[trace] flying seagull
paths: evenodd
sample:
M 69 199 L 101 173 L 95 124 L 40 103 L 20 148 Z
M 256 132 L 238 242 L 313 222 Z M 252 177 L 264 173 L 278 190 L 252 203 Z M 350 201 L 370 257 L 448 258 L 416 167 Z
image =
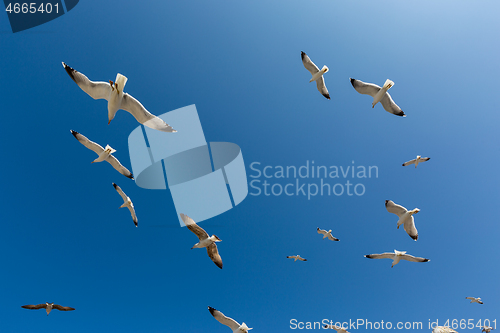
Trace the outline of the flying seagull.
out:
M 218 267 L 222 269 L 223 265 L 221 257 L 218 252 L 218 249 L 216 243 L 222 241 L 215 235 L 209 236 L 207 232 L 196 224 L 190 217 L 181 213 L 180 215 L 182 220 L 189 230 L 193 232 L 199 238 L 200 242 L 196 244 L 190 249 L 197 248 L 201 248 L 206 247 L 208 255 L 211 259 Z
M 402 164 L 402 166 L 407 166 L 413 164 L 415 165 L 415 169 L 417 167 L 419 163 L 422 163 L 429 160 L 431 158 L 427 157 L 423 157 L 423 158 L 419 155 L 415 158 L 417 159 L 413 159 Z
M 112 182 L 113 186 L 123 199 L 124 203 L 118 208 L 122 208 L 127 207 L 130 211 L 133 221 L 136 227 L 138 227 L 138 221 L 132 201 L 130 199 L 123 191 L 119 186 Z
M 293 260 L 295 261 L 299 260 L 302 261 L 306 261 L 308 260 L 301 257 L 299 256 L 301 255 L 297 255 L 295 256 L 287 256 L 287 258 L 295 259 Z
M 390 200 L 386 200 L 385 205 L 388 212 L 395 214 L 399 217 L 397 224 L 397 229 L 399 229 L 400 225 L 403 224 L 405 230 L 411 238 L 417 241 L 418 237 L 418 232 L 415 226 L 413 215 L 421 211 L 417 208 L 409 211 L 402 206 L 396 204 Z
M 253 328 L 248 328 L 244 321 L 241 325 L 233 319 L 224 315 L 223 313 L 209 306 L 208 309 L 214 318 L 222 324 L 227 326 L 232 329 L 233 333 L 245 333 L 252 329 Z
M 45 304 L 31 305 L 25 305 L 21 306 L 22 308 L 34 310 L 42 309 L 42 308 L 46 309 L 47 317 L 53 308 L 61 311 L 71 311 L 75 310 L 74 308 L 70 307 L 66 307 L 52 303 L 50 303 L 46 302 Z
M 452 329 L 447 326 L 438 326 L 433 329 L 432 333 L 458 333 L 458 332 Z
M 390 80 L 386 80 L 382 88 L 377 85 L 350 78 L 350 82 L 354 88 L 358 93 L 365 94 L 372 96 L 374 99 L 372 104 L 372 108 L 379 102 L 381 103 L 385 110 L 389 112 L 398 116 L 406 117 L 405 113 L 401 110 L 399 106 L 395 104 L 387 90 L 393 86 L 394 82 Z
M 472 301 L 469 303 L 476 303 L 483 304 L 483 301 L 482 303 L 481 298 L 469 297 L 467 297 L 465 298 Z
M 108 125 L 113 119 L 117 111 L 122 109 L 132 114 L 138 122 L 153 129 L 165 132 L 178 132 L 160 118 L 151 114 L 142 104 L 129 94 L 123 91 L 125 85 L 127 81 L 126 77 L 118 73 L 116 77 L 116 82 L 109 81 L 109 83 L 103 82 L 95 82 L 91 81 L 83 74 L 70 67 L 63 62 L 62 64 L 68 74 L 80 88 L 94 99 L 106 99 L 108 102 Z
M 318 234 L 322 234 L 324 240 L 327 236 L 329 240 L 335 241 L 339 241 L 339 239 L 332 236 L 331 231 L 333 230 L 329 230 L 328 232 L 325 230 L 323 230 L 318 227 L 317 230 Z
M 309 82 L 316 81 L 318 91 L 326 98 L 330 101 L 330 96 L 326 87 L 325 82 L 323 76 L 329 70 L 326 65 L 320 70 L 311 60 L 307 55 L 307 54 L 301 51 L 301 56 L 304 67 L 311 73 L 312 77 Z
M 414 262 L 427 262 L 431 260 L 429 259 L 419 257 L 415 257 L 406 253 L 406 251 L 400 251 L 394 250 L 394 253 L 388 253 L 390 252 L 379 254 L 373 254 L 365 255 L 366 258 L 375 259 L 386 259 L 384 258 L 392 259 L 393 261 L 391 268 L 398 264 L 401 259 Z
M 350 333 L 345 329 L 336 325 L 325 325 L 324 328 L 327 329 L 333 329 L 337 331 L 339 333 Z
M 111 154 L 117 151 L 108 145 L 104 148 L 98 144 L 94 142 L 89 140 L 88 138 L 81 134 L 75 131 L 70 130 L 74 137 L 82 144 L 89 149 L 93 151 L 99 155 L 92 163 L 106 161 L 112 165 L 116 170 L 125 176 L 131 179 L 134 179 L 132 173 L 126 168 Z
M 484 325 L 482 328 L 482 332 L 490 333 L 491 330 L 493 330 L 493 327 L 488 326 Z

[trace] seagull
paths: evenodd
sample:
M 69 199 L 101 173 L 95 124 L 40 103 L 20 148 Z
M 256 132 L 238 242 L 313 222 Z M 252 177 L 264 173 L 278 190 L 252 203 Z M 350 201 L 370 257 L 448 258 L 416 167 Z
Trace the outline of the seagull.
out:
M 482 328 L 482 332 L 491 333 L 489 332 L 495 328 L 488 326 L 484 325 Z
M 432 333 L 458 333 L 458 332 L 452 329 L 447 326 L 438 326 L 433 329 Z
M 337 331 L 339 333 L 350 333 L 347 330 L 342 327 L 336 326 L 338 325 L 326 325 L 325 324 L 324 329 L 333 329 Z
M 224 315 L 223 313 L 209 306 L 208 309 L 214 318 L 222 324 L 227 326 L 231 328 L 233 332 L 234 333 L 245 333 L 254 328 L 248 328 L 244 321 L 241 325 L 233 319 Z
M 318 227 L 317 230 L 318 234 L 322 234 L 324 240 L 327 236 L 329 240 L 335 241 L 339 241 L 339 239 L 332 236 L 331 231 L 333 230 L 329 230 L 328 232 L 325 230 L 323 230 Z
M 50 303 L 46 302 L 45 304 L 31 305 L 25 305 L 21 306 L 22 308 L 34 310 L 42 309 L 42 308 L 46 309 L 47 317 L 53 308 L 61 311 L 71 311 L 75 310 L 74 308 L 70 307 L 66 307 L 52 303 Z
M 415 159 L 408 161 L 402 164 L 402 166 L 407 166 L 413 164 L 415 165 L 415 169 L 417 167 L 419 163 L 422 163 L 429 160 L 431 158 L 427 157 L 422 158 L 419 154 Z
M 287 258 L 295 259 L 293 260 L 295 261 L 299 260 L 302 261 L 306 261 L 308 260 L 301 257 L 299 256 L 301 255 L 297 255 L 295 256 L 287 256 Z
M 318 91 L 326 98 L 330 101 L 330 96 L 326 87 L 323 75 L 324 74 L 329 71 L 328 67 L 326 65 L 320 70 L 311 60 L 307 55 L 307 54 L 301 51 L 301 56 L 304 67 L 311 73 L 312 77 L 309 82 L 316 81 Z
M 400 251 L 394 250 L 394 253 L 386 252 L 388 253 L 377 254 L 373 254 L 365 255 L 366 258 L 375 259 L 382 259 L 386 258 L 394 260 L 393 261 L 391 268 L 398 264 L 401 259 L 414 262 L 427 262 L 431 260 L 429 259 L 419 257 L 415 257 L 406 253 L 406 251 Z
M 372 96 L 374 99 L 372 105 L 372 109 L 379 102 L 381 103 L 385 110 L 398 116 L 406 117 L 405 113 L 401 110 L 399 106 L 395 104 L 387 90 L 393 86 L 394 82 L 390 80 L 386 80 L 382 88 L 377 85 L 349 78 L 352 85 L 358 93 L 365 94 Z
M 121 74 L 117 74 L 115 82 L 110 80 L 109 83 L 103 82 L 95 82 L 91 81 L 83 74 L 70 67 L 63 62 L 62 64 L 68 74 L 80 88 L 94 99 L 106 99 L 108 102 L 108 125 L 113 119 L 117 111 L 122 109 L 132 114 L 138 122 L 153 129 L 165 132 L 178 132 L 160 118 L 151 114 L 142 104 L 129 94 L 123 92 L 124 87 L 128 79 Z
M 223 265 L 221 257 L 218 252 L 218 249 L 216 243 L 222 241 L 215 235 L 209 236 L 207 232 L 196 224 L 190 217 L 181 213 L 180 215 L 182 220 L 189 230 L 193 232 L 199 238 L 200 242 L 194 245 L 191 249 L 196 248 L 201 248 L 206 247 L 208 255 L 215 264 L 222 270 Z
M 90 163 L 106 161 L 112 165 L 116 170 L 125 176 L 131 179 L 134 179 L 132 173 L 126 168 L 111 154 L 117 151 L 108 145 L 104 148 L 98 144 L 90 140 L 86 137 L 76 131 L 70 130 L 74 137 L 82 144 L 89 149 L 93 151 L 99 155 L 97 159 Z
M 136 227 L 138 227 L 138 221 L 132 201 L 130 199 L 123 191 L 119 186 L 114 183 L 112 183 L 114 187 L 119 194 L 123 198 L 124 202 L 119 208 L 122 208 L 127 207 L 130 211 L 133 221 Z
M 482 303 L 481 298 L 469 297 L 467 297 L 465 298 L 472 301 L 469 303 L 476 303 L 483 304 L 483 301 Z
M 397 224 L 397 229 L 399 229 L 400 225 L 403 224 L 405 230 L 411 238 L 417 241 L 418 237 L 418 232 L 415 226 L 413 215 L 421 211 L 417 208 L 409 211 L 405 208 L 401 206 L 396 204 L 390 200 L 386 200 L 385 205 L 388 212 L 395 214 L 399 217 Z

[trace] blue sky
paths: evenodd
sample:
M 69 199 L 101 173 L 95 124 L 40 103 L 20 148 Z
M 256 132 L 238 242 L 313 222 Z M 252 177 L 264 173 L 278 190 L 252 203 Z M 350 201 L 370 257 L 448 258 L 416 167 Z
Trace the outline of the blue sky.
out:
M 496 211 L 499 202 L 498 149 L 498 88 L 492 84 L 500 75 L 498 33 L 500 4 L 496 1 L 275 1 L 228 1 L 110 2 L 82 1 L 63 17 L 23 32 L 12 34 L 6 13 L 0 14 L 1 90 L 3 173 L 1 197 L 3 227 L 0 235 L 1 267 L 0 332 L 229 332 L 206 309 L 210 305 L 259 332 L 289 332 L 291 319 L 307 322 L 329 319 L 336 321 L 364 319 L 374 322 L 421 322 L 427 332 L 429 319 L 443 325 L 446 319 L 500 320 L 497 254 L 499 226 Z M 258 161 L 263 166 L 303 166 L 307 161 L 326 166 L 378 166 L 378 178 L 351 180 L 367 188 L 363 196 L 249 196 L 239 206 L 199 225 L 222 239 L 219 248 L 225 267 L 220 271 L 201 249 L 189 250 L 198 240 L 188 229 L 179 227 L 170 191 L 142 189 L 104 163 L 89 164 L 96 156 L 73 139 L 70 128 L 118 151 L 114 154 L 129 168 L 128 134 L 139 125 L 131 115 L 121 110 L 108 126 L 106 101 L 94 101 L 71 80 L 61 66 L 61 60 L 94 80 L 114 80 L 118 71 L 129 78 L 125 90 L 156 115 L 195 103 L 208 141 L 232 141 L 241 147 L 249 180 L 256 174 L 249 165 Z M 387 78 L 396 82 L 389 92 L 408 117 L 394 117 L 377 104 L 372 110 L 370 97 L 356 93 L 348 81 L 350 77 L 381 85 Z M 384 209 L 385 199 L 422 211 L 415 216 L 420 239 L 415 243 L 403 230 L 396 230 L 397 217 Z M 300 60 L 300 51 L 306 52 L 317 65 L 331 68 L 324 76 L 332 100 L 322 98 Z M 396 250 L 432 259 L 429 263 L 402 262 L 391 269 L 389 260 L 368 260 L 362 255 Z M 75 312 L 46 314 L 23 309 L 19 306 L 49 301 L 77 308 Z M 118 208 L 123 202 L 110 183 L 115 182 L 133 199 L 140 225 L 135 229 L 127 210 Z M 418 154 L 432 158 L 417 168 L 400 166 Z M 315 228 L 331 229 L 340 242 L 323 241 Z M 483 297 L 484 305 L 469 304 L 465 296 Z M 299 254 L 309 261 L 296 263 L 284 257 Z M 284 185 L 296 179 L 272 179 L 267 181 Z M 332 184 L 346 180 L 326 179 Z

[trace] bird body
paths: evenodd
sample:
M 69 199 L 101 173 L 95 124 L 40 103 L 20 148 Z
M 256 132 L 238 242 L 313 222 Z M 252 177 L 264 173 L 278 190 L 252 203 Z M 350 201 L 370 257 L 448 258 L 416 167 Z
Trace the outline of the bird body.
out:
M 402 206 L 396 204 L 390 200 L 385 200 L 385 204 L 387 211 L 396 215 L 400 218 L 397 223 L 397 230 L 403 224 L 405 230 L 412 239 L 417 240 L 418 238 L 418 232 L 415 226 L 413 215 L 421 211 L 417 208 L 412 210 L 408 210 Z
M 302 261 L 307 261 L 307 259 L 303 258 L 299 255 L 294 255 L 296 256 L 287 256 L 287 258 L 295 259 L 293 260 L 295 261 L 299 260 Z
M 394 85 L 394 82 L 388 79 L 387 79 L 383 86 L 373 97 L 374 99 L 372 103 L 372 108 L 380 101 L 388 90 L 389 89 Z
M 329 240 L 335 241 L 339 241 L 339 239 L 334 237 L 331 233 L 332 232 L 331 228 L 328 232 L 325 230 L 323 230 L 318 227 L 317 230 L 318 234 L 322 234 L 324 240 L 327 236 Z
M 108 145 L 106 145 L 106 146 L 102 152 L 100 154 L 99 152 L 98 158 L 97 158 L 93 161 L 90 163 L 101 162 L 107 159 L 112 153 L 116 152 L 117 151 Z
M 330 70 L 325 64 L 321 70 L 313 63 L 306 53 L 301 51 L 301 56 L 304 67 L 311 73 L 312 77 L 309 82 L 316 81 L 318 91 L 326 98 L 330 100 L 330 96 L 326 87 L 323 75 Z
M 480 297 L 477 298 L 473 297 L 466 297 L 466 299 L 470 300 L 470 303 L 474 303 L 483 304 L 483 302 L 482 302 Z
M 31 305 L 25 305 L 21 306 L 22 308 L 34 310 L 42 309 L 42 308 L 46 309 L 47 317 L 53 308 L 61 311 L 71 311 L 76 309 L 69 307 L 65 307 L 57 304 L 51 303 L 46 302 L 45 304 Z
M 108 101 L 108 125 L 114 118 L 116 113 L 119 109 L 123 109 L 133 115 L 138 122 L 153 129 L 165 132 L 178 132 L 171 127 L 160 118 L 152 114 L 136 99 L 123 91 L 125 85 L 128 79 L 123 75 L 118 73 L 116 77 L 116 83 L 110 80 L 109 83 L 103 82 L 95 82 L 90 80 L 83 74 L 70 67 L 63 62 L 63 66 L 68 74 L 77 85 L 85 92 L 94 99 L 104 99 Z
M 427 157 L 422 158 L 419 154 L 415 159 L 408 161 L 402 164 L 402 166 L 407 166 L 413 164 L 415 165 L 415 169 L 418 165 L 418 164 L 429 160 L 431 158 Z
M 386 91 L 394 85 L 394 82 L 390 80 L 386 80 L 383 87 L 373 84 L 350 78 L 350 81 L 355 90 L 359 93 L 369 95 L 373 97 L 372 108 L 379 102 L 381 103 L 384 109 L 388 112 L 398 116 L 406 117 L 405 113 L 401 109 L 392 99 L 391 95 Z
M 206 247 L 208 255 L 211 259 L 218 267 L 222 269 L 223 265 L 221 257 L 218 252 L 218 249 L 216 243 L 222 240 L 215 235 L 209 236 L 207 232 L 202 228 L 197 225 L 190 217 L 186 215 L 181 213 L 180 216 L 187 228 L 195 234 L 199 238 L 199 242 L 190 249 L 198 248 L 202 248 Z
M 213 317 L 222 324 L 227 326 L 232 329 L 233 333 L 246 333 L 250 330 L 253 328 L 249 328 L 244 322 L 240 325 L 238 322 L 231 318 L 226 316 L 221 312 L 209 306 L 208 308 Z
M 394 253 L 390 253 L 374 254 L 365 255 L 366 258 L 375 259 L 385 259 L 385 258 L 394 260 L 393 261 L 391 267 L 392 268 L 393 267 L 401 261 L 399 260 L 405 260 L 415 262 L 427 262 L 431 260 L 429 259 L 419 257 L 415 257 L 406 253 L 406 251 L 400 251 L 394 250 Z
M 115 189 L 120 195 L 124 201 L 124 203 L 118 208 L 123 208 L 127 207 L 129 210 L 131 214 L 134 223 L 137 228 L 138 226 L 138 220 L 136 215 L 134 206 L 131 200 L 123 191 L 119 186 L 114 183 L 112 183 L 112 184 Z
M 493 331 L 493 327 L 488 326 L 484 325 L 482 328 L 482 332 L 490 333 L 491 331 L 492 329 Z

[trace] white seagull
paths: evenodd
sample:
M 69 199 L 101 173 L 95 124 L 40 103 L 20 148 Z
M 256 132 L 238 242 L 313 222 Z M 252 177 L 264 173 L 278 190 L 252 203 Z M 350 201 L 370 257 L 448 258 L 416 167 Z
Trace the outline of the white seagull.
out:
M 327 236 L 329 240 L 335 241 L 339 241 L 339 239 L 332 236 L 331 231 L 333 230 L 329 230 L 328 233 L 326 230 L 320 229 L 318 226 L 317 230 L 318 234 L 322 234 L 324 240 Z
M 34 310 L 42 309 L 42 308 L 46 309 L 47 317 L 53 308 L 61 311 L 71 311 L 75 310 L 74 308 L 70 307 L 66 307 L 52 303 L 50 303 L 46 302 L 45 304 L 31 305 L 25 305 L 21 306 L 22 308 Z
M 95 160 L 90 163 L 105 161 L 109 163 L 119 172 L 130 179 L 134 179 L 132 173 L 126 168 L 111 154 L 117 151 L 108 145 L 104 148 L 98 144 L 94 142 L 89 140 L 88 138 L 81 134 L 76 131 L 70 130 L 74 137 L 82 144 L 89 149 L 93 151 L 99 155 Z
M 350 333 L 345 329 L 336 325 L 325 325 L 324 328 L 327 329 L 333 329 L 337 331 L 339 333 Z
M 469 303 L 474 303 L 483 304 L 483 301 L 482 303 L 481 298 L 469 297 L 467 297 L 465 298 L 472 301 Z
M 196 224 L 193 219 L 181 213 L 180 215 L 182 220 L 189 230 L 193 232 L 199 239 L 199 243 L 195 244 L 191 249 L 196 248 L 201 248 L 206 247 L 208 255 L 211 259 L 218 267 L 222 269 L 223 265 L 221 257 L 218 252 L 218 249 L 216 243 L 222 241 L 215 235 L 209 236 L 207 232 Z
M 130 199 L 123 191 L 119 186 L 112 182 L 113 186 L 123 199 L 124 203 L 118 208 L 122 208 L 126 207 L 128 208 L 131 214 L 134 223 L 137 228 L 138 226 L 138 221 L 132 201 Z
M 429 160 L 431 158 L 427 157 L 422 157 L 419 155 L 415 158 L 417 159 L 413 159 L 402 164 L 402 166 L 407 166 L 413 164 L 415 165 L 415 169 L 417 167 L 419 163 L 422 163 Z
M 309 82 L 316 81 L 318 91 L 326 98 L 330 101 L 330 96 L 326 87 L 325 82 L 323 76 L 329 70 L 326 65 L 320 70 L 311 60 L 307 55 L 307 54 L 301 51 L 301 56 L 304 67 L 311 73 L 312 77 Z
M 482 328 L 482 332 L 491 333 L 489 332 L 495 328 L 488 326 L 484 325 Z
M 233 319 L 224 315 L 223 313 L 209 306 L 208 308 L 213 317 L 222 324 L 227 326 L 232 329 L 233 333 L 245 333 L 252 329 L 254 328 L 248 328 L 248 326 L 243 322 L 241 325 Z
M 103 82 L 95 82 L 91 81 L 83 74 L 75 70 L 62 62 L 63 66 L 68 74 L 80 88 L 94 99 L 106 99 L 108 102 L 108 125 L 113 119 L 117 111 L 122 109 L 132 114 L 138 122 L 153 129 L 165 132 L 178 132 L 160 118 L 151 114 L 142 104 L 129 94 L 122 92 L 127 81 L 126 77 L 118 73 L 116 77 L 116 82 L 109 81 L 109 83 Z
M 409 211 L 402 206 L 396 204 L 390 200 L 386 200 L 385 205 L 388 212 L 395 214 L 399 217 L 397 224 L 397 229 L 399 229 L 400 225 L 403 224 L 405 230 L 412 239 L 417 240 L 418 238 L 418 232 L 415 226 L 413 215 L 421 211 L 417 208 Z
M 303 258 L 299 255 L 295 255 L 297 256 L 287 256 L 287 258 L 294 259 L 294 261 L 300 260 L 301 261 L 306 261 L 308 260 Z
M 400 251 L 394 250 L 394 253 L 390 253 L 374 254 L 365 255 L 366 258 L 375 259 L 383 259 L 387 258 L 393 260 L 391 268 L 398 264 L 401 259 L 413 262 L 427 262 L 431 260 L 429 259 L 419 257 L 415 257 L 406 253 L 406 251 Z
M 350 82 L 354 88 L 358 93 L 365 94 L 372 96 L 374 99 L 372 104 L 372 108 L 379 102 L 381 103 L 385 110 L 389 112 L 398 116 L 406 117 L 405 113 L 401 109 L 392 99 L 390 94 L 386 91 L 394 85 L 394 82 L 390 80 L 386 80 L 382 88 L 377 85 L 350 78 Z
M 458 333 L 458 332 L 452 329 L 447 326 L 438 326 L 433 329 L 432 333 Z

